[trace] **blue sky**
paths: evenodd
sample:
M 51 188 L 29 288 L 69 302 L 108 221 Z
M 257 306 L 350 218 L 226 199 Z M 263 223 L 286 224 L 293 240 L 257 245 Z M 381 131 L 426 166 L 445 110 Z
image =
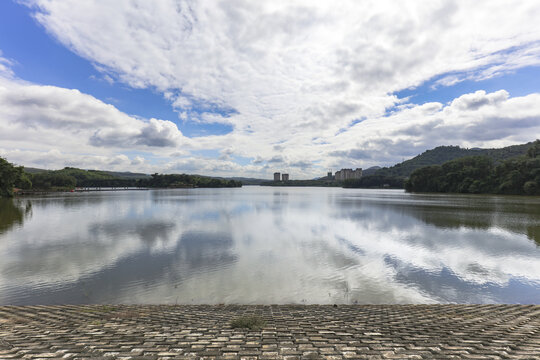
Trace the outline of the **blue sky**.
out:
M 51 168 L 69 166 L 152 172 L 194 172 L 213 175 L 269 177 L 273 171 L 286 171 L 299 178 L 310 178 L 343 167 L 364 167 L 392 164 L 433 147 L 448 144 L 470 147 L 497 147 L 534 140 L 540 132 L 540 113 L 537 103 L 540 84 L 540 29 L 533 16 L 540 6 L 531 1 L 511 8 L 503 1 L 477 5 L 459 1 L 429 2 L 404 9 L 384 3 L 368 8 L 353 1 L 341 1 L 340 7 L 303 1 L 279 2 L 249 6 L 241 2 L 177 2 L 161 1 L 153 4 L 137 1 L 81 3 L 74 0 L 0 1 L 0 107 L 0 121 L 5 131 L 0 143 L 0 155 L 23 165 Z
M 428 102 L 439 102 L 446 103 L 458 97 L 463 94 L 470 93 L 480 90 L 484 90 L 487 92 L 492 92 L 504 89 L 508 91 L 511 96 L 522 96 L 540 91 L 540 67 L 536 66 L 532 66 L 522 68 L 484 80 L 465 80 L 454 85 L 450 86 L 437 86 L 437 80 L 443 76 L 428 81 L 417 87 L 396 92 L 396 95 L 401 98 L 409 97 L 411 103 L 422 104 Z
M 121 111 L 138 116 L 148 118 L 155 117 L 174 121 L 186 136 L 221 135 L 231 131 L 231 126 L 222 124 L 201 124 L 179 120 L 169 101 L 153 88 L 133 88 L 121 83 L 109 83 L 91 62 L 76 55 L 52 37 L 48 35 L 44 28 L 32 18 L 30 10 L 25 6 L 12 1 L 5 1 L 0 3 L 0 47 L 4 56 L 15 61 L 13 68 L 19 78 L 39 84 L 63 87 L 78 89 L 82 92 L 90 94 L 103 101 L 114 105 Z

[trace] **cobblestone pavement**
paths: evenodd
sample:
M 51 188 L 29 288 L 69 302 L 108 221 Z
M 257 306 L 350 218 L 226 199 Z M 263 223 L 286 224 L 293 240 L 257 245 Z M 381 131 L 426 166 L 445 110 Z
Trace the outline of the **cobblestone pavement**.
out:
M 22 358 L 33 359 L 102 359 L 113 358 L 136 359 L 209 359 L 220 358 L 257 359 L 507 359 L 540 359 L 540 306 L 498 305 L 409 305 L 285 306 L 208 306 L 204 305 L 156 306 L 67 306 L 0 306 L 0 359 Z M 266 324 L 261 330 L 231 329 L 231 320 L 247 314 L 256 314 L 266 319 Z

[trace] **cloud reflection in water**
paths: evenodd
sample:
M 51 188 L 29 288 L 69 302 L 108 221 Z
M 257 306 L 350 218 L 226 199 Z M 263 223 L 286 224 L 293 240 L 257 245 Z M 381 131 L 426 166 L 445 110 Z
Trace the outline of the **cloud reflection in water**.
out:
M 481 196 L 413 195 L 398 191 L 292 188 L 245 187 L 241 189 L 189 189 L 74 195 L 29 199 L 33 210 L 21 226 L 4 231 L 0 236 L 0 304 L 69 303 L 379 303 L 484 302 L 533 303 L 540 299 L 540 253 L 535 235 L 540 224 L 540 199 Z

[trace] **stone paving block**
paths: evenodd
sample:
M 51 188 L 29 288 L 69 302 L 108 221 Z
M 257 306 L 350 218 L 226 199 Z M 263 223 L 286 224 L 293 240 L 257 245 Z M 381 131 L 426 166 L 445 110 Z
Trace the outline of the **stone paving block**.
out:
M 0 306 L 0 359 L 22 358 L 33 359 L 131 359 L 135 360 L 166 359 L 337 359 L 540 359 L 540 305 L 341 305 L 337 307 L 316 305 L 249 306 L 231 305 L 224 306 L 190 305 L 171 306 L 167 305 L 146 306 L 128 305 L 105 306 L 100 305 L 68 306 Z M 246 314 L 257 314 L 265 319 L 266 325 L 262 330 L 230 329 L 230 320 Z

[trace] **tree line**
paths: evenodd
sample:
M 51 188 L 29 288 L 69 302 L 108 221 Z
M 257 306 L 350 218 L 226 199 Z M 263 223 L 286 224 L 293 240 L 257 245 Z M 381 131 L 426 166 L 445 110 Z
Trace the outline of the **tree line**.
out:
M 452 160 L 440 165 L 432 165 L 415 170 L 405 182 L 405 189 L 410 192 L 475 193 L 509 194 L 520 195 L 540 195 L 540 140 L 536 140 L 525 155 L 505 160 L 497 164 L 490 158 L 486 156 L 473 156 Z
M 362 176 L 361 178 L 357 179 L 348 179 L 343 182 L 343 188 L 384 188 L 403 189 L 404 185 L 405 178 L 399 176 L 383 175 L 379 175 L 375 174 L 375 175 Z
M 242 187 L 242 182 L 234 180 L 208 177 L 196 175 L 178 174 L 160 174 L 154 173 L 150 178 L 138 179 L 136 181 L 137 186 L 159 188 L 171 188 L 194 187 L 207 188 L 230 187 Z
M 5 158 L 0 158 L 0 197 L 12 197 L 14 188 L 25 190 L 48 191 L 56 191 L 69 190 L 78 187 L 137 187 L 160 188 L 195 187 L 241 187 L 242 183 L 238 181 L 194 175 L 180 174 L 155 174 L 142 178 L 125 178 L 112 175 L 106 172 L 95 170 L 86 170 L 70 167 L 58 170 L 27 173 L 22 166 L 16 166 L 10 163 Z
M 320 180 L 298 180 L 276 181 L 264 181 L 259 184 L 265 186 L 276 186 L 283 187 L 281 186 L 296 187 L 337 187 L 341 185 L 335 181 L 329 180 L 324 180 L 318 179 Z

